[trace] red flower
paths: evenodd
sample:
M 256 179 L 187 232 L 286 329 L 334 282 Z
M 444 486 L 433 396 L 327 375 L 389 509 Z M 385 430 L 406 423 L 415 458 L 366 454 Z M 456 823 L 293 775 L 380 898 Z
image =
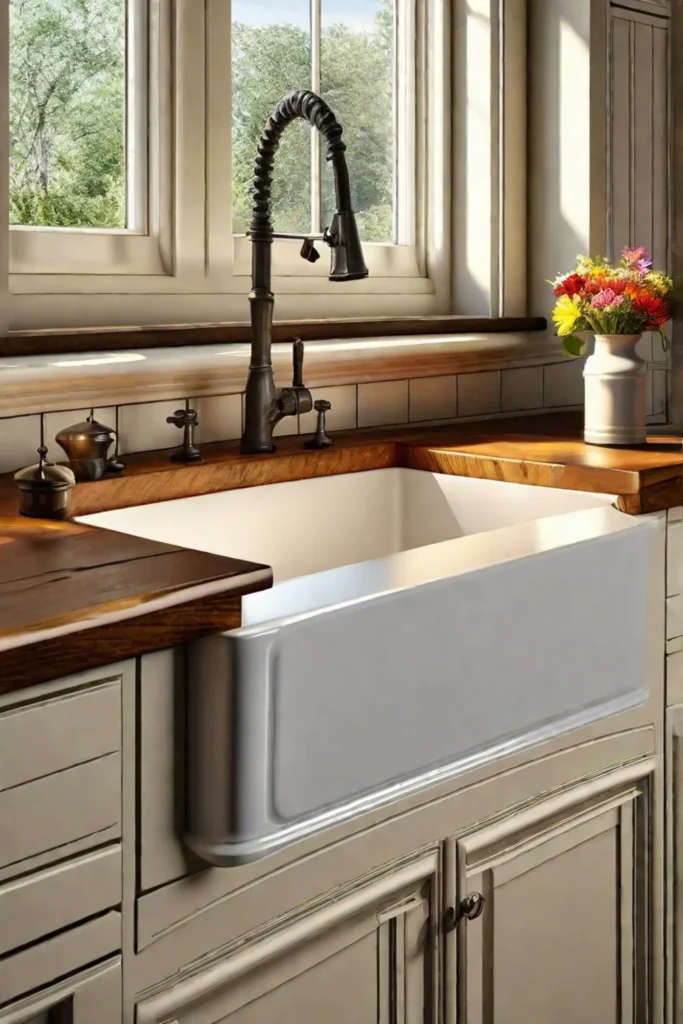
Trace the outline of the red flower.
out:
M 572 273 L 562 280 L 554 289 L 554 296 L 559 297 L 565 295 L 572 297 L 581 292 L 585 284 L 585 279 L 580 275 L 576 273 Z
M 634 310 L 645 318 L 645 330 L 659 328 L 671 319 L 671 309 L 667 300 L 661 297 L 652 294 L 643 288 L 631 297 Z

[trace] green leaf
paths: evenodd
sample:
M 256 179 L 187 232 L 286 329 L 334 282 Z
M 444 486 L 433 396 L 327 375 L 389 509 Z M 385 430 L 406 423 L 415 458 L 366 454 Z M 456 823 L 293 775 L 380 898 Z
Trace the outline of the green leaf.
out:
M 565 354 L 574 357 L 578 357 L 582 355 L 585 348 L 585 342 L 576 335 L 568 335 L 562 339 L 562 347 Z

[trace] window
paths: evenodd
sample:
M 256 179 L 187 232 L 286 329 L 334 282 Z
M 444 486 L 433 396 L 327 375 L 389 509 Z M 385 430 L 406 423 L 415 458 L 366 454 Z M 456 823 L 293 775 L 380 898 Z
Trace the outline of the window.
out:
M 397 191 L 398 135 L 413 133 L 412 117 L 404 125 L 398 115 L 397 34 L 398 11 L 395 0 L 299 0 L 284 6 L 277 0 L 232 0 L 233 59 L 232 70 L 233 229 L 244 234 L 250 221 L 250 187 L 256 147 L 267 117 L 281 98 L 294 89 L 308 87 L 322 95 L 334 110 L 343 125 L 358 224 L 364 242 L 394 243 L 399 238 Z M 280 231 L 319 233 L 332 217 L 334 199 L 331 175 L 326 169 L 318 133 L 302 123 L 290 127 L 281 144 L 273 193 L 273 212 Z M 405 4 L 408 16 L 415 13 Z
M 14 225 L 124 228 L 128 226 L 125 155 L 125 12 L 123 0 L 92 0 L 88 5 L 76 0 L 10 0 L 11 49 L 10 130 L 10 223 Z
M 10 14 L 10 223 L 13 228 L 12 269 L 36 272 L 163 272 L 161 261 L 148 243 L 149 224 L 148 133 L 148 6 L 146 0 L 9 0 Z
M 313 265 L 298 259 L 299 243 L 278 239 L 272 249 L 278 318 L 361 316 L 435 312 L 447 307 L 449 201 L 448 6 L 444 0 L 10 0 L 10 271 L 14 328 L 247 319 L 251 245 L 247 237 L 255 148 L 270 113 L 287 92 L 309 87 L 326 98 L 344 127 L 353 198 L 371 277 L 342 288 L 327 281 L 327 258 Z M 333 181 L 318 134 L 302 121 L 288 126 L 276 158 L 273 193 L 274 222 L 278 231 L 320 233 L 329 223 L 333 207 Z

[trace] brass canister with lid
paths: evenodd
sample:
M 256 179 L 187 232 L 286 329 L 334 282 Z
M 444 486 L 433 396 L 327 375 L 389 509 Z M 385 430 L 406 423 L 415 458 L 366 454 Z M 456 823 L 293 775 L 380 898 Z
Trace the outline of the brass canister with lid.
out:
M 65 452 L 77 481 L 91 481 L 98 480 L 107 472 L 119 472 L 125 467 L 115 458 L 110 458 L 108 454 L 115 437 L 115 430 L 94 420 L 94 410 L 91 410 L 86 420 L 75 425 L 61 430 L 56 436 L 55 440 Z
M 47 450 L 43 444 L 38 449 L 39 459 L 38 463 L 20 470 L 13 476 L 20 493 L 20 514 L 27 517 L 40 519 L 65 520 L 69 517 L 71 492 L 76 482 L 75 475 L 68 467 L 53 464 L 46 459 Z

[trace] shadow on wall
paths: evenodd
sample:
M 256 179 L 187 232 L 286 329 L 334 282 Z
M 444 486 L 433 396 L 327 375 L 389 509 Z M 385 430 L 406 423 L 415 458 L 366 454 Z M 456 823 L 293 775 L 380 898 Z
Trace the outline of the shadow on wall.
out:
M 492 223 L 491 208 L 492 189 L 487 187 L 488 175 L 487 171 L 492 143 L 489 62 L 480 55 L 489 52 L 490 19 L 484 10 L 489 4 L 470 0 L 454 4 L 453 53 L 455 110 L 464 112 L 453 120 L 454 140 L 453 193 L 454 197 L 453 248 L 454 255 L 453 278 L 457 307 L 474 315 L 491 315 L 491 234 L 485 227 Z M 479 47 L 479 59 L 472 59 Z
M 529 250 L 530 258 L 529 293 L 529 313 L 550 318 L 553 304 L 552 293 L 546 281 L 561 272 L 570 270 L 578 253 L 587 253 L 590 245 L 590 17 L 590 4 L 585 0 L 531 0 L 529 8 Z

